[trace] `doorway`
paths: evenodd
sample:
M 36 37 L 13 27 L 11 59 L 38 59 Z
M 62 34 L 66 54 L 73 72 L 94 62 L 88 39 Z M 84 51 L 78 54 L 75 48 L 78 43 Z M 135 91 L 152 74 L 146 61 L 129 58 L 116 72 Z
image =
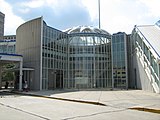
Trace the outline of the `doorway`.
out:
M 61 70 L 57 70 L 56 73 L 56 89 L 62 89 L 63 87 L 63 71 Z
M 50 69 L 52 70 L 48 70 L 48 82 L 49 80 L 48 85 L 49 83 L 48 88 L 49 89 L 62 89 L 63 87 L 63 71 L 61 70 L 56 70 Z

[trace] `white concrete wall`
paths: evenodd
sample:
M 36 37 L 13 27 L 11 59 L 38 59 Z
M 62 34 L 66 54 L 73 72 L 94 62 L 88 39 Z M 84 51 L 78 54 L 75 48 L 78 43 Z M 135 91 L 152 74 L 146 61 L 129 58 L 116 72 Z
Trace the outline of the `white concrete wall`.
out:
M 132 64 L 133 62 L 132 67 L 131 75 L 132 77 L 132 84 L 135 88 L 144 90 L 146 91 L 155 92 L 152 85 L 152 80 L 151 82 L 150 75 L 152 74 L 148 74 L 147 76 L 147 71 L 146 73 L 147 67 L 145 67 L 145 64 L 143 60 L 143 57 L 138 54 L 138 50 L 137 53 L 136 51 L 132 58 Z M 136 69 L 136 74 L 135 72 Z
M 40 75 L 41 75 L 41 53 L 42 55 L 41 50 L 41 29 L 42 25 L 41 20 L 42 22 L 42 17 L 36 19 L 34 19 L 23 24 L 17 28 L 16 35 L 16 53 L 19 54 L 23 55 L 24 64 L 24 68 L 25 67 L 33 68 L 34 69 L 33 74 L 33 79 L 32 79 L 30 84 L 32 84 L 30 89 L 36 90 L 40 90 L 40 84 L 41 79 L 42 79 Z
M 137 76 L 133 76 L 136 77 L 136 86 L 138 89 L 142 89 L 142 90 L 154 92 L 153 88 L 151 84 L 151 82 L 149 78 L 146 73 L 144 68 L 140 61 L 139 57 L 137 56 L 135 56 L 133 63 L 134 69 L 136 69 L 136 74 Z M 135 75 L 135 73 L 133 73 L 134 75 Z M 134 70 L 133 72 L 135 72 Z

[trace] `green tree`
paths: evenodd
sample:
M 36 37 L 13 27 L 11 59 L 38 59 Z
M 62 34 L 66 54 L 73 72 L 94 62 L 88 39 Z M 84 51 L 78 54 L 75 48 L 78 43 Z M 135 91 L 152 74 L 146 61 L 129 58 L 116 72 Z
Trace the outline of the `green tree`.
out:
M 7 64 L 3 66 L 2 75 L 2 81 L 10 81 L 14 80 L 14 73 L 11 71 L 9 70 L 12 69 L 16 66 L 13 64 Z

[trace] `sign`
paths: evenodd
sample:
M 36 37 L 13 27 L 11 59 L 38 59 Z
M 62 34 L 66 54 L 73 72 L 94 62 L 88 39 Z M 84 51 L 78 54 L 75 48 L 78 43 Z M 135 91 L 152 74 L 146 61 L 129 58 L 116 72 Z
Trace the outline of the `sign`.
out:
M 18 56 L 8 55 L 0 55 L 0 60 L 9 61 L 18 61 L 16 62 L 21 61 L 22 61 L 23 57 L 22 59 L 22 56 Z

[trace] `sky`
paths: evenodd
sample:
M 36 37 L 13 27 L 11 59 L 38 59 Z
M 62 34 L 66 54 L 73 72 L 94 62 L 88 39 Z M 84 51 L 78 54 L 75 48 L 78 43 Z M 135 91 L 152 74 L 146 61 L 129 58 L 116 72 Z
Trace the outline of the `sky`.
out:
M 44 21 L 50 26 L 59 30 L 65 30 L 65 29 L 77 26 L 91 26 L 98 27 L 99 22 L 98 5 L 98 0 L 0 0 L 0 11 L 5 14 L 5 30 L 4 35 L 12 35 L 16 34 L 16 30 L 18 26 L 19 26 L 25 22 L 38 17 L 43 16 Z M 156 23 L 160 18 L 160 0 L 100 0 L 100 13 L 101 17 L 100 18 L 101 28 L 112 34 L 119 32 L 125 32 L 128 34 L 130 34 L 134 27 L 134 25 L 152 25 Z

